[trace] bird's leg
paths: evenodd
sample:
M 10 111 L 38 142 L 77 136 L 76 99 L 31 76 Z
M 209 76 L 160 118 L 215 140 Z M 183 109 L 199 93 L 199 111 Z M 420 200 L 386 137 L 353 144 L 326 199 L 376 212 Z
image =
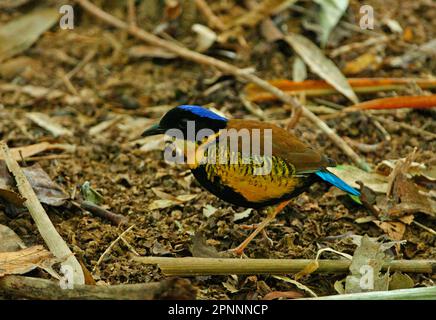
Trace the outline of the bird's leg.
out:
M 242 255 L 244 250 L 249 243 L 268 225 L 275 219 L 276 215 L 282 211 L 290 202 L 292 200 L 288 200 L 281 203 L 274 208 L 274 210 L 270 210 L 267 217 L 257 226 L 256 230 L 251 233 L 239 246 L 231 250 L 233 252 L 238 255 Z

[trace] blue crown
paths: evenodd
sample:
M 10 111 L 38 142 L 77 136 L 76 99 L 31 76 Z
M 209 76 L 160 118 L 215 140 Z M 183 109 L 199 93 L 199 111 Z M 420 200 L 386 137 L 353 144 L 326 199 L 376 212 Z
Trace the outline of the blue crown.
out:
M 229 120 L 205 108 L 199 106 L 191 105 L 182 105 L 177 107 L 178 108 L 188 111 L 200 117 L 203 117 L 208 118 L 214 120 L 223 121 L 227 122 Z

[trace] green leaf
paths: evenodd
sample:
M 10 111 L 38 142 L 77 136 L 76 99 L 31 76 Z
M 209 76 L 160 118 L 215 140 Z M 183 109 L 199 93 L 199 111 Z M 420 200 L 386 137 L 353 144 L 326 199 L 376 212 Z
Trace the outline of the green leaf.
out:
M 335 27 L 338 23 L 345 12 L 349 4 L 349 0 L 314 0 L 320 7 L 319 16 L 318 16 L 321 33 L 320 38 L 321 45 L 324 47 L 327 43 L 329 37 L 331 33 Z
M 97 205 L 101 204 L 103 200 L 103 196 L 100 193 L 93 189 L 88 181 L 87 181 L 82 185 L 81 190 L 81 192 L 83 197 L 85 201 L 88 201 Z
M 315 73 L 325 80 L 341 93 L 351 100 L 355 105 L 359 100 L 345 77 L 334 63 L 324 55 L 324 53 L 315 44 L 305 37 L 297 34 L 290 33 L 283 39 L 289 44 L 311 69 Z

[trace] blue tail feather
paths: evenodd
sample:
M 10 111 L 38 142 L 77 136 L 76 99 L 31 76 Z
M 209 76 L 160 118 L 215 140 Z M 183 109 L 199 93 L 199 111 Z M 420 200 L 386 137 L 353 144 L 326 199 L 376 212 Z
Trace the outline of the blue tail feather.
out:
M 344 181 L 332 173 L 326 170 L 321 170 L 314 173 L 323 180 L 333 185 L 343 191 L 355 196 L 360 196 L 360 192 L 354 188 L 349 185 Z

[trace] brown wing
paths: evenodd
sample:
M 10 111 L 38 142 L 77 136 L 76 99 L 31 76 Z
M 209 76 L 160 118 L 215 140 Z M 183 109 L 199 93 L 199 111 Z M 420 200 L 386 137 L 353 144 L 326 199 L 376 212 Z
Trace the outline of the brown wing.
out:
M 283 159 L 287 162 L 293 165 L 296 169 L 297 173 L 302 172 L 308 172 L 315 171 L 324 167 L 330 166 L 334 166 L 334 161 L 328 158 L 311 148 L 295 136 L 287 131 L 275 125 L 258 121 L 233 119 L 228 121 L 227 129 L 236 129 L 239 133 L 241 129 L 247 129 L 251 137 L 255 129 L 260 129 L 260 155 L 264 155 L 265 143 L 263 131 L 270 128 L 272 135 L 272 155 Z M 239 139 L 239 148 L 241 147 L 242 139 Z

